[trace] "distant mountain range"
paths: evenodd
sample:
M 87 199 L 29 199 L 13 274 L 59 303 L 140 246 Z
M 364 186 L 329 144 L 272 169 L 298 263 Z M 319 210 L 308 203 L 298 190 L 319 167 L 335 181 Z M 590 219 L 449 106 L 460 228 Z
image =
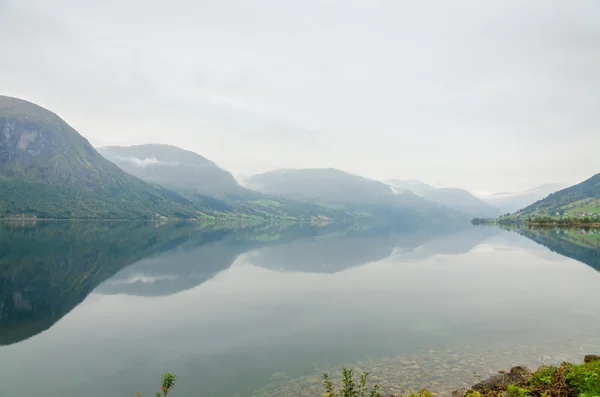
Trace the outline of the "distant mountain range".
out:
M 515 192 L 496 193 L 489 195 L 482 195 L 478 197 L 486 203 L 498 209 L 503 213 L 513 213 L 518 211 L 537 201 L 542 199 L 553 193 L 566 187 L 564 184 L 552 183 L 523 191 Z
M 95 150 L 89 142 L 57 115 L 46 109 L 24 100 L 2 96 L 0 104 L 0 217 L 11 218 L 153 219 L 256 218 L 300 219 L 318 221 L 363 219 L 390 222 L 454 222 L 462 219 L 451 211 L 442 210 L 413 194 L 394 195 L 388 185 L 335 170 L 299 170 L 284 189 L 271 184 L 257 191 L 241 186 L 230 173 L 208 159 L 190 151 L 167 145 L 151 144 L 126 147 L 111 146 Z M 255 182 L 270 179 L 266 174 L 254 178 Z M 270 175 L 282 174 L 278 170 Z
M 450 208 L 444 207 L 420 197 L 411 191 L 395 192 L 392 187 L 382 182 L 355 175 L 331 168 L 325 169 L 282 169 L 256 175 L 248 179 L 248 186 L 260 192 L 336 208 L 345 208 L 391 218 L 414 219 L 426 219 L 432 222 L 445 222 L 455 220 L 466 219 L 465 215 Z
M 395 179 L 386 181 L 396 191 L 402 191 L 409 190 L 430 201 L 464 213 L 474 217 L 495 217 L 501 214 L 500 210 L 486 203 L 466 190 L 457 188 L 437 188 L 420 181 L 409 181 Z
M 288 200 L 280 200 L 256 194 L 240 186 L 230 174 L 197 154 L 165 145 L 148 145 L 132 148 L 108 148 L 104 151 L 129 172 L 123 170 L 97 152 L 89 142 L 57 115 L 48 110 L 29 102 L 15 98 L 0 96 L 0 208 L 0 217 L 110 219 L 196 219 L 210 217 L 247 217 L 301 219 L 354 219 L 358 215 L 334 209 Z M 244 202 L 230 201 L 242 197 Z
M 328 203 L 341 203 L 350 204 L 355 203 L 378 202 L 388 199 L 394 196 L 392 189 L 382 182 L 347 173 L 333 168 L 325 169 L 281 169 L 256 175 L 248 179 L 249 186 L 261 192 L 306 201 L 320 201 Z
M 361 220 L 412 223 L 426 222 L 437 224 L 460 222 L 473 217 L 486 218 L 521 209 L 545 197 L 563 186 L 547 185 L 524 192 L 496 194 L 478 198 L 464 189 L 452 188 L 437 188 L 418 181 L 391 180 L 386 183 L 333 169 L 281 169 L 253 176 L 248 181 L 248 186 L 241 186 L 231 173 L 199 154 L 169 145 L 151 144 L 124 147 L 110 146 L 97 149 L 56 114 L 32 103 L 0 95 L 0 217 L 9 218 L 182 219 L 223 218 L 269 218 L 320 221 L 338 220 L 351 221 Z M 568 199 L 582 196 L 570 194 Z

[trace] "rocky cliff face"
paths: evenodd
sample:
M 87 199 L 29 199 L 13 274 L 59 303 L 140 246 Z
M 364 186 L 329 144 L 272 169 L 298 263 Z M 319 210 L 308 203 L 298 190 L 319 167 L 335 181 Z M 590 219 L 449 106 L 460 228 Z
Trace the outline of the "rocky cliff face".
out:
M 81 136 L 65 122 L 54 114 L 26 101 L 0 96 L 0 172 L 7 177 L 42 180 L 46 182 L 65 184 L 79 184 L 91 189 L 97 189 L 110 180 L 116 168 L 96 152 L 86 139 Z

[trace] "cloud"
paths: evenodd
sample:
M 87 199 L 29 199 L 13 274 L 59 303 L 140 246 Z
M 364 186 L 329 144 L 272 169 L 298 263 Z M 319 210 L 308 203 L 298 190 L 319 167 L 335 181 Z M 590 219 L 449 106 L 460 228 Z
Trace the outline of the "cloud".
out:
M 128 162 L 136 166 L 144 168 L 150 166 L 154 165 L 171 166 L 177 166 L 182 164 L 178 162 L 173 162 L 161 161 L 153 157 L 151 158 L 146 158 L 142 159 L 134 157 L 115 156 L 115 159 Z
M 121 285 L 144 284 L 154 284 L 160 281 L 169 281 L 176 280 L 178 276 L 166 274 L 160 275 L 148 275 L 139 273 L 141 274 L 134 274 L 127 277 L 127 278 L 115 280 L 110 282 L 110 284 L 115 285 Z
M 238 175 L 285 167 L 333 167 L 375 178 L 419 179 L 434 185 L 463 187 L 483 191 L 517 191 L 555 181 L 575 183 L 600 170 L 600 161 L 591 142 L 600 138 L 600 76 L 600 5 L 596 0 L 527 2 L 518 1 L 430 0 L 421 2 L 308 0 L 301 2 L 223 0 L 219 2 L 201 0 L 96 2 L 89 0 L 8 0 L 0 13 L 0 82 L 5 94 L 24 97 L 58 113 L 95 144 L 168 143 L 198 152 Z

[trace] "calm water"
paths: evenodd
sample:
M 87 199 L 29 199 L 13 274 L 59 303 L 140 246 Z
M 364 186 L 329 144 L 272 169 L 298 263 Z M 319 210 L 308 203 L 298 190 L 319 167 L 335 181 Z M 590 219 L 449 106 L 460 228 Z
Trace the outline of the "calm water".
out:
M 42 223 L 0 224 L 0 397 L 36 396 L 87 397 L 154 395 L 160 373 L 171 370 L 181 377 L 172 397 L 204 396 L 313 395 L 318 389 L 318 373 L 345 365 L 369 370 L 389 391 L 429 386 L 442 392 L 472 382 L 473 370 L 483 375 L 512 364 L 536 364 L 580 359 L 584 353 L 600 353 L 600 231 L 540 230 L 507 231 L 493 226 L 411 230 L 395 228 L 324 225 L 201 225 L 193 223 L 124 223 L 120 222 Z

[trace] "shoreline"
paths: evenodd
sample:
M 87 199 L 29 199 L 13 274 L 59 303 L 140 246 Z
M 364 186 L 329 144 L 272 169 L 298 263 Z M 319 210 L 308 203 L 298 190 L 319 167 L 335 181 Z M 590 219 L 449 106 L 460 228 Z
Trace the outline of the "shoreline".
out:
M 283 372 L 273 374 L 270 381 L 252 392 L 251 396 L 262 397 L 311 397 L 323 395 L 323 385 L 322 374 L 327 372 L 338 387 L 342 380 L 340 368 L 345 367 L 354 370 L 355 377 L 364 372 L 369 372 L 368 386 L 378 385 L 383 396 L 411 396 L 423 389 L 444 397 L 450 397 L 455 390 L 468 390 L 483 380 L 489 379 L 518 365 L 527 366 L 534 371 L 541 366 L 551 365 L 557 367 L 563 362 L 580 363 L 586 353 L 598 351 L 600 345 L 573 343 L 587 338 L 579 334 L 572 342 L 566 344 L 553 338 L 549 339 L 542 345 L 531 343 L 519 344 L 505 343 L 477 345 L 469 345 L 418 351 L 408 354 L 399 354 L 395 356 L 369 357 L 351 363 L 319 366 L 308 374 L 297 376 Z M 541 397 L 536 394 L 528 397 Z M 559 347 L 553 350 L 550 346 Z
M 512 225 L 521 226 L 527 226 L 550 227 L 564 227 L 566 228 L 571 227 L 594 228 L 600 228 L 600 222 L 587 223 L 585 222 L 572 222 L 568 223 L 554 222 L 523 222 L 491 221 L 492 220 L 478 223 L 475 225 L 479 225 L 506 226 Z

